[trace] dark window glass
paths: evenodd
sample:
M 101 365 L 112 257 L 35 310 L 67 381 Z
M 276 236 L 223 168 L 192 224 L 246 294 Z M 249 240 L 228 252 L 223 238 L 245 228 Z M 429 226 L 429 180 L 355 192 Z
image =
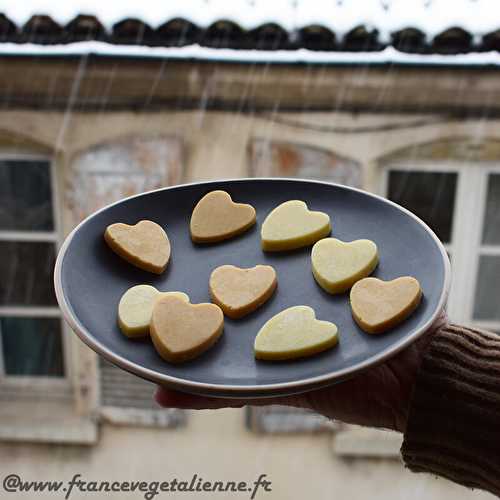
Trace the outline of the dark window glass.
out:
M 488 189 L 485 213 L 483 223 L 483 233 L 482 240 L 483 244 L 500 244 L 500 174 L 493 174 L 488 176 Z
M 48 162 L 44 161 L 14 160 L 0 160 L 0 230 L 31 231 L 52 231 L 54 228 L 52 206 L 52 198 L 50 176 L 50 167 Z
M 56 301 L 53 286 L 53 280 L 52 276 L 55 258 L 55 248 L 53 243 L 47 242 L 26 242 L 0 241 L 0 305 L 47 306 L 56 306 Z
M 62 377 L 64 373 L 63 352 L 61 334 L 61 320 L 56 318 L 1 317 L 0 322 L 0 335 L 3 349 L 5 374 L 16 376 L 47 376 Z
M 414 213 L 427 223 L 444 243 L 449 243 L 451 239 L 454 206 L 456 191 L 457 173 L 443 173 L 416 171 L 399 171 L 395 170 L 390 172 L 388 195 L 389 199 L 401 205 Z
M 474 319 L 483 320 L 500 320 L 500 256 L 481 256 L 480 258 L 476 289 L 475 294 L 474 311 L 473 315 Z

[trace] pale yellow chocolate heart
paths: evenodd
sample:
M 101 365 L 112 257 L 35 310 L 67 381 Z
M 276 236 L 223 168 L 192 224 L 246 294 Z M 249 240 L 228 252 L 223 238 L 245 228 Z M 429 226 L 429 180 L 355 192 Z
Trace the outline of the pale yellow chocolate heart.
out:
M 184 292 L 160 292 L 153 286 L 143 284 L 131 287 L 121 297 L 118 307 L 118 324 L 123 334 L 130 338 L 136 338 L 149 335 L 150 324 L 154 302 L 160 297 L 169 296 L 176 296 L 189 303 L 189 298 Z
M 312 271 L 317 282 L 327 292 L 333 294 L 345 292 L 356 282 L 372 273 L 378 263 L 378 253 L 376 244 L 370 240 L 364 239 L 346 242 L 333 238 L 326 238 L 317 242 L 313 247 L 311 255 Z
M 148 220 L 143 220 L 132 226 L 122 223 L 118 223 L 112 224 L 106 228 L 104 235 L 105 240 L 112 250 L 129 263 L 144 270 L 157 274 L 161 274 L 167 266 L 170 256 L 170 244 L 166 232 L 157 224 Z
M 413 277 L 405 276 L 387 282 L 371 277 L 360 280 L 351 288 L 350 299 L 352 314 L 355 321 L 365 332 L 374 334 L 384 332 L 394 327 L 406 319 L 417 307 L 421 301 L 422 291 L 419 282 Z
M 279 251 L 290 250 L 310 245 L 322 238 L 327 237 L 331 230 L 330 218 L 327 214 L 317 211 L 310 211 L 305 202 L 298 200 L 292 200 L 283 203 L 272 210 L 263 222 L 261 232 L 261 239 L 262 249 L 266 251 Z
M 157 352 L 166 360 L 173 363 L 183 362 L 195 358 L 214 345 L 223 332 L 224 319 L 222 311 L 217 305 L 208 303 L 196 304 L 191 304 L 178 297 L 166 296 L 157 299 L 154 303 L 150 327 L 151 338 Z
M 294 306 L 279 313 L 266 322 L 259 332 L 255 339 L 254 348 L 256 358 L 264 360 L 286 360 L 309 356 L 319 353 L 336 345 L 338 341 L 338 330 L 336 325 L 330 322 L 317 320 L 313 309 L 307 306 Z
M 258 265 L 252 268 L 244 269 L 231 265 L 224 265 L 215 269 L 210 276 L 209 285 L 209 291 L 213 302 L 221 307 L 225 315 L 233 319 L 238 319 L 248 314 L 256 309 L 266 302 L 271 296 L 276 288 L 277 284 L 276 272 L 271 266 L 263 265 Z
M 190 224 L 190 231 L 192 240 L 197 243 L 210 243 L 225 240 L 233 237 L 247 230 L 256 223 L 256 211 L 251 205 L 247 204 L 233 202 L 230 195 L 226 191 L 216 190 L 209 193 L 199 200 L 192 213 Z

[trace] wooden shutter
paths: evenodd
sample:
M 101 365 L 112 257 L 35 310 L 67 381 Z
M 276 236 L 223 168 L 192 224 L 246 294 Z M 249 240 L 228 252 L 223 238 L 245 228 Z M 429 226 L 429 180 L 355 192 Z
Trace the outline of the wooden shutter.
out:
M 179 138 L 159 136 L 135 137 L 125 137 L 113 142 L 103 143 L 81 152 L 73 159 L 66 177 L 66 208 L 70 213 L 72 224 L 75 225 L 89 214 L 106 205 L 125 197 L 138 193 L 180 183 L 183 176 L 183 144 Z M 87 359 L 87 363 L 79 363 L 82 368 L 76 375 L 78 384 L 92 387 L 95 391 L 99 415 L 107 421 L 119 424 L 133 424 L 163 426 L 178 425 L 184 421 L 184 413 L 178 410 L 163 410 L 158 408 L 153 401 L 154 384 L 142 380 L 102 360 L 97 363 L 93 361 L 94 370 L 89 370 L 89 350 L 84 347 L 80 349 L 80 356 Z M 95 374 L 90 381 L 89 373 Z
M 103 420 L 118 424 L 130 424 L 161 427 L 173 427 L 184 424 L 186 413 L 180 410 L 160 409 L 153 398 L 156 387 L 155 385 L 116 367 L 101 357 L 99 361 L 100 413 Z

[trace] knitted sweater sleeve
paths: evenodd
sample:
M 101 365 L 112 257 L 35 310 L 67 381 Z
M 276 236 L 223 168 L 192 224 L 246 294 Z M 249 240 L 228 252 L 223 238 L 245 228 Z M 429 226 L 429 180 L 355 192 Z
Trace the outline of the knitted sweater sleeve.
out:
M 500 336 L 489 332 L 448 324 L 436 333 L 424 356 L 414 388 L 401 452 L 406 466 L 414 472 L 427 472 L 442 476 L 465 486 L 484 489 L 500 497 Z

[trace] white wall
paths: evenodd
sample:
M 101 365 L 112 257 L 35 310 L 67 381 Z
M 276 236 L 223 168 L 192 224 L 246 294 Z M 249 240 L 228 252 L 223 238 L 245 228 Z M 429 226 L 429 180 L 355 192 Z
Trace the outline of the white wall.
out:
M 252 481 L 264 472 L 272 482 L 272 493 L 261 492 L 256 498 L 269 499 L 309 499 L 313 500 L 352 499 L 390 500 L 394 499 L 457 500 L 492 498 L 489 494 L 471 491 L 428 475 L 409 473 L 398 460 L 376 459 L 342 459 L 332 454 L 330 434 L 282 436 L 255 435 L 244 428 L 242 410 L 195 411 L 190 414 L 187 427 L 176 430 L 159 430 L 139 428 L 103 426 L 98 446 L 89 447 L 13 444 L 0 444 L 0 470 L 4 474 L 15 472 L 27 480 L 69 480 L 77 472 L 86 480 L 124 481 L 129 480 L 160 481 L 176 478 L 189 481 L 194 473 L 208 480 Z M 169 498 L 248 498 L 246 494 L 212 493 L 179 493 Z M 139 494 L 87 494 L 74 492 L 70 497 L 76 499 L 101 498 L 141 498 Z M 33 498 L 19 494 L 8 498 Z M 156 498 L 168 497 L 166 492 Z M 42 494 L 35 498 L 45 498 Z
M 332 453 L 331 434 L 279 436 L 256 435 L 245 429 L 242 410 L 225 410 L 216 412 L 207 411 L 190 414 L 186 428 L 170 430 L 158 430 L 145 428 L 101 426 L 98 445 L 87 447 L 22 443 L 0 443 L 0 470 L 3 474 L 15 473 L 27 480 L 68 480 L 77 472 L 89 480 L 150 480 L 189 479 L 195 472 L 209 480 L 252 480 L 265 472 L 273 483 L 273 493 L 261 493 L 257 498 L 289 499 L 329 499 L 369 498 L 373 500 L 412 499 L 466 499 L 489 497 L 428 476 L 411 474 L 396 460 L 341 459 Z M 64 173 L 75 153 L 98 143 L 131 134 L 171 134 L 180 136 L 185 140 L 187 155 L 185 181 L 247 176 L 246 146 L 250 137 L 260 137 L 302 143 L 328 149 L 359 161 L 364 167 L 364 186 L 375 191 L 378 183 L 375 160 L 401 148 L 449 137 L 500 137 L 499 121 L 476 121 L 433 124 L 418 128 L 367 134 L 338 134 L 303 130 L 255 116 L 213 112 L 139 113 L 88 113 L 67 115 L 51 112 L 8 111 L 0 113 L 0 140 L 3 133 L 10 138 L 6 142 L 10 148 L 31 142 L 56 153 L 56 165 L 60 187 L 64 192 Z M 357 116 L 350 114 L 308 113 L 287 116 L 293 119 L 320 125 L 345 125 L 354 126 L 395 123 L 415 120 L 415 116 L 403 115 Z M 87 495 L 74 493 L 70 498 L 140 498 L 139 494 Z M 206 494 L 204 498 L 230 498 L 228 494 Z M 184 494 L 178 498 L 203 498 L 203 494 Z M 37 405 L 43 403 L 43 394 L 33 407 L 35 416 Z M 7 498 L 35 498 L 19 494 Z M 83 349 L 78 343 L 75 356 Z M 63 231 L 68 232 L 70 228 L 67 223 Z

